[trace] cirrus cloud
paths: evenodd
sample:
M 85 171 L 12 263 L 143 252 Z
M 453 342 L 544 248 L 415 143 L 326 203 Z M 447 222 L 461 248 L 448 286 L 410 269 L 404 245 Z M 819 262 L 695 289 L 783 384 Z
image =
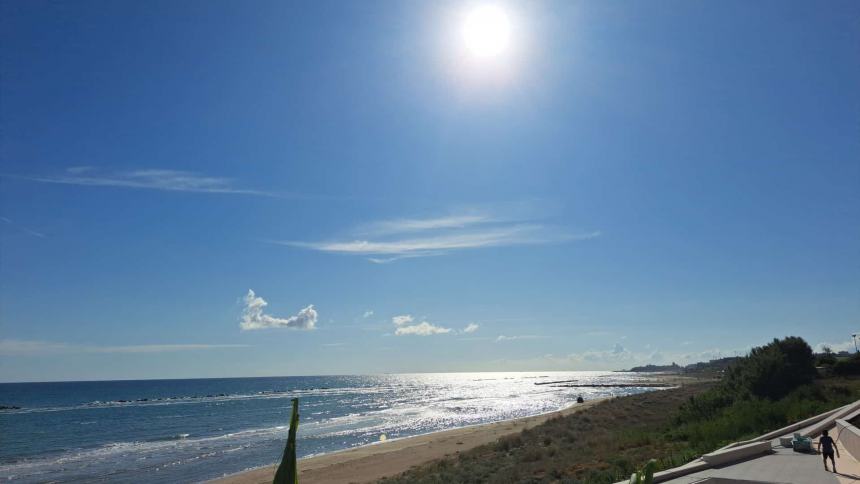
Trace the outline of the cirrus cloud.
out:
M 195 172 L 183 171 L 168 169 L 140 169 L 108 172 L 91 166 L 69 167 L 63 174 L 46 176 L 27 176 L 3 174 L 2 176 L 35 182 L 70 185 L 143 189 L 182 192 L 254 195 L 261 196 L 280 196 L 272 193 L 258 190 L 237 187 L 230 178 L 203 175 Z
M 244 348 L 249 346 L 242 344 L 201 344 L 197 343 L 183 344 L 149 344 L 127 345 L 96 345 L 34 340 L 0 339 L 0 356 L 21 356 L 59 354 L 92 353 L 149 353 L 182 352 L 217 349 Z
M 599 237 L 600 232 L 573 233 L 565 229 L 531 221 L 516 220 L 476 213 L 466 213 L 433 218 L 388 220 L 370 224 L 364 229 L 352 231 L 353 237 L 318 241 L 271 241 L 277 244 L 329 253 L 363 256 L 373 263 L 387 263 L 402 259 L 443 255 L 455 251 L 470 249 L 562 243 Z

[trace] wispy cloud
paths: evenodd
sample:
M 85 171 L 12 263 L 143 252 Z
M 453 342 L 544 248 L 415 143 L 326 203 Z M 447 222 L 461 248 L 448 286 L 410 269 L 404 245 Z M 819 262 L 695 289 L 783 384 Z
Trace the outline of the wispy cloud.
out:
M 89 166 L 79 166 L 66 169 L 63 174 L 48 176 L 28 176 L 4 174 L 3 176 L 43 183 L 106 187 L 114 187 L 184 192 L 227 194 L 238 194 L 264 196 L 282 196 L 278 194 L 257 190 L 237 187 L 231 178 L 207 176 L 195 172 L 164 169 L 142 169 L 123 171 L 105 171 Z
M 382 221 L 372 224 L 368 227 L 368 231 L 377 235 L 402 233 L 457 228 L 463 228 L 474 225 L 494 222 L 494 218 L 485 214 L 462 214 L 431 218 L 427 218 L 397 219 Z
M 273 241 L 279 244 L 323 252 L 363 256 L 376 263 L 386 263 L 407 258 L 437 256 L 460 250 L 510 246 L 560 243 L 591 239 L 599 236 L 600 232 L 595 231 L 575 234 L 557 227 L 552 227 L 539 223 L 529 223 L 506 221 L 502 218 L 485 215 L 468 214 L 424 219 L 399 219 L 378 222 L 356 232 L 362 237 L 347 240 L 309 241 Z
M 466 333 L 467 334 L 476 332 L 479 328 L 480 327 L 478 324 L 474 323 L 469 323 L 462 331 L 462 333 Z
M 107 346 L 99 345 L 85 345 L 45 341 L 8 339 L 2 339 L 0 343 L 0 356 L 21 356 L 66 353 L 154 353 L 175 352 L 248 347 L 248 345 L 234 344 L 163 344 Z
M 413 324 L 415 320 L 413 316 L 407 314 L 392 317 L 392 322 L 396 327 L 394 335 L 398 336 L 413 335 L 420 336 L 426 336 L 451 333 L 453 329 L 434 325 L 426 321 L 417 324 Z
M 616 334 L 615 333 L 611 331 L 601 330 L 593 330 L 584 333 L 584 336 L 595 337 L 606 337 L 613 336 Z
M 525 340 L 542 339 L 546 337 L 537 335 L 516 335 L 512 336 L 500 335 L 496 338 L 496 342 L 500 342 L 521 340 Z
M 575 353 L 568 355 L 568 359 L 575 362 L 606 363 L 615 364 L 625 362 L 630 362 L 639 359 L 653 361 L 652 357 L 639 358 L 619 343 L 616 343 L 611 350 L 591 350 L 580 353 Z
M 14 227 L 21 232 L 35 237 L 41 238 L 45 238 L 47 237 L 44 233 L 31 229 L 28 227 L 15 223 L 10 219 L 6 217 L 0 217 L 0 222 L 7 225 Z
M 153 353 L 200 350 L 227 348 L 235 348 L 248 347 L 248 345 L 232 344 L 162 344 L 160 345 L 136 345 L 114 346 L 94 347 L 91 351 L 106 353 Z
M 369 310 L 365 311 L 362 317 L 365 319 L 372 317 L 374 315 L 374 311 L 372 310 Z
M 244 299 L 245 306 L 240 324 L 241 330 L 253 330 L 271 328 L 285 328 L 311 330 L 315 329 L 315 326 L 318 319 L 318 314 L 313 305 L 309 305 L 301 310 L 295 315 L 285 318 L 275 317 L 267 314 L 263 311 L 268 304 L 263 298 L 256 295 L 250 288 Z

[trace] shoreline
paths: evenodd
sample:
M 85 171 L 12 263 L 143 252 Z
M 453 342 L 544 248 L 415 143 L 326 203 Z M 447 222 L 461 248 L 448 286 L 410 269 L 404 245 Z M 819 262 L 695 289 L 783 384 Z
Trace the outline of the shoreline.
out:
M 614 397 L 606 397 L 573 404 L 562 409 L 536 415 L 445 430 L 369 444 L 304 458 L 298 460 L 299 480 L 304 483 L 337 484 L 372 482 L 384 477 L 400 474 L 412 467 L 493 442 L 504 436 L 517 433 L 556 417 L 568 415 L 586 410 Z M 272 482 L 277 464 L 247 470 L 206 481 L 212 484 L 267 484 Z

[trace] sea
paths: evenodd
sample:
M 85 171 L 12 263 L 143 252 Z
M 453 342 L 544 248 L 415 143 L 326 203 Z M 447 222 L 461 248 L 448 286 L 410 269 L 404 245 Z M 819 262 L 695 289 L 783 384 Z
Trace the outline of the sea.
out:
M 546 413 L 574 405 L 579 396 L 586 400 L 651 391 L 648 375 L 620 372 L 543 372 L 535 373 L 459 373 L 194 379 L 0 384 L 0 406 L 9 407 L 0 411 L 0 480 L 19 482 L 199 482 L 278 462 L 286 443 L 292 398 L 300 398 L 300 418 L 297 445 L 299 458 L 426 433 Z

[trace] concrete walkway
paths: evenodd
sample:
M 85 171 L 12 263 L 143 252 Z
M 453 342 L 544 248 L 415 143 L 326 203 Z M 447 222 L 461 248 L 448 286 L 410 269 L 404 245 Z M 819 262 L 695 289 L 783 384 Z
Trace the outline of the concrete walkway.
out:
M 795 452 L 791 449 L 779 446 L 777 441 L 773 453 L 723 466 L 707 469 L 664 482 L 676 484 L 691 484 L 704 481 L 708 478 L 716 478 L 715 483 L 725 478 L 728 482 L 747 481 L 787 484 L 835 484 L 860 483 L 860 463 L 840 447 L 841 457 L 836 459 L 838 473 L 824 471 L 821 455 Z M 817 449 L 817 439 L 813 445 Z M 835 428 L 830 432 L 835 435 Z

